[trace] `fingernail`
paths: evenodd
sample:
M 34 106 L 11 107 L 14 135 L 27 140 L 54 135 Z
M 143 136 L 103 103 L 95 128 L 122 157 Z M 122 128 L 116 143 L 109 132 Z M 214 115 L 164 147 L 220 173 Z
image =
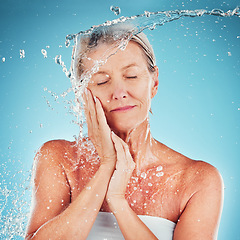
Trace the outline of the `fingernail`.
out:
M 97 98 L 94 96 L 93 97 L 96 104 L 96 102 Z

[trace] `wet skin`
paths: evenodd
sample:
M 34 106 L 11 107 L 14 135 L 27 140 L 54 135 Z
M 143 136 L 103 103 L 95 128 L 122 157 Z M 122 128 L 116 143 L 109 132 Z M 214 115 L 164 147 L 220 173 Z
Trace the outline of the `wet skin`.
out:
M 139 143 L 135 150 L 140 152 L 144 156 L 144 160 L 133 156 L 136 155 L 132 149 L 132 157 L 136 163 L 136 167 L 133 171 L 125 192 L 125 197 L 129 204 L 136 214 L 141 215 L 147 215 L 165 218 L 177 223 L 177 222 L 191 197 L 207 184 L 209 178 L 212 174 L 218 174 L 215 168 L 205 162 L 192 160 L 173 150 L 152 138 L 151 134 L 148 131 L 148 121 L 147 116 L 151 100 L 156 93 L 157 89 L 148 79 L 153 78 L 146 66 L 145 60 L 141 54 L 141 49 L 135 44 L 130 42 L 126 52 L 119 52 L 117 56 L 113 56 L 110 62 L 105 64 L 97 73 L 93 75 L 88 87 L 93 95 L 100 99 L 107 121 L 111 129 L 115 131 L 123 140 L 127 141 L 130 130 L 136 128 L 138 132 L 137 137 L 135 141 Z M 87 150 L 88 148 L 87 141 L 84 140 L 78 144 L 62 141 L 56 144 L 64 145 L 65 152 L 69 154 L 60 162 L 63 164 L 70 187 L 71 202 L 75 199 L 85 186 L 95 174 L 100 164 L 97 152 L 93 154 Z M 108 47 L 104 45 L 88 56 L 94 60 L 99 59 Z M 143 150 L 139 146 L 143 147 L 145 143 L 138 139 L 146 139 L 146 142 L 151 142 L 149 151 Z M 100 211 L 111 211 L 105 199 Z M 84 65 L 90 69 L 92 66 L 92 61 L 86 61 Z M 129 106 L 133 108 L 122 109 L 123 106 Z M 138 52 L 142 58 L 136 59 Z M 80 148 L 85 145 L 84 150 Z M 137 75 L 137 79 L 133 78 Z
M 192 195 L 203 187 L 202 185 L 208 183 L 209 177 L 217 171 L 210 165 L 201 161 L 195 161 L 188 158 L 160 143 L 156 141 L 161 158 L 153 164 L 144 169 L 138 171 L 134 170 L 130 179 L 125 195 L 126 199 L 133 210 L 139 215 L 147 215 L 160 217 L 168 219 L 176 223 Z M 74 201 L 78 195 L 94 175 L 98 168 L 100 163 L 96 151 L 94 155 L 85 148 L 89 145 L 82 143 L 85 150 L 83 150 L 84 154 L 78 155 L 79 149 L 75 142 L 70 142 L 63 140 L 58 140 L 50 143 L 57 153 L 62 152 L 60 162 L 62 165 L 69 183 L 69 188 L 70 202 Z M 106 199 L 102 206 L 101 211 L 110 211 Z M 162 170 L 158 172 L 158 167 L 162 165 Z M 164 172 L 162 177 L 160 173 Z M 202 182 L 205 178 L 205 183 Z
M 177 223 L 174 233 L 174 239 L 195 239 L 196 234 L 202 239 L 216 239 L 218 226 L 222 207 L 222 198 L 223 186 L 221 177 L 216 168 L 207 163 L 190 159 L 164 145 L 151 137 L 148 119 L 148 115 L 152 98 L 156 95 L 158 86 L 158 69 L 153 73 L 149 71 L 145 59 L 139 46 L 135 43 L 130 42 L 125 50 L 117 53 L 93 75 L 87 90 L 84 94 L 85 106 L 85 111 L 88 127 L 88 135 L 90 139 L 83 139 L 77 143 L 63 140 L 56 140 L 45 143 L 36 156 L 35 200 L 37 203 L 32 215 L 29 226 L 29 237 L 38 231 L 40 237 L 47 236 L 62 223 L 63 233 L 59 233 L 60 238 L 69 232 L 64 224 L 72 219 L 73 236 L 87 236 L 92 226 L 91 220 L 95 219 L 98 211 L 114 212 L 124 237 L 128 239 L 136 234 L 135 227 L 139 227 L 139 236 L 149 239 L 155 239 L 155 237 L 139 219 L 136 215 L 147 215 L 165 218 Z M 109 46 L 102 45 L 88 55 L 89 59 L 98 60 Z M 84 61 L 85 68 L 91 69 L 93 61 Z M 127 214 L 129 221 L 122 221 Z M 85 229 L 87 224 L 87 230 L 79 230 L 83 225 Z M 122 205 L 127 210 L 121 213 Z M 90 221 L 81 223 L 87 217 Z M 101 194 L 96 193 L 101 188 Z M 104 182 L 104 186 L 98 183 Z M 91 192 L 94 188 L 96 192 Z M 88 208 L 83 208 L 86 204 Z

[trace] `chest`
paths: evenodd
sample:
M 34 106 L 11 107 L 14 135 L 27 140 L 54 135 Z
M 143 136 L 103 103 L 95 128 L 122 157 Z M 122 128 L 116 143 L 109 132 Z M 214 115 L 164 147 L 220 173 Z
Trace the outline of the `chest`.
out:
M 148 215 L 161 217 L 166 218 L 172 221 L 177 221 L 180 215 L 181 203 L 183 198 L 184 188 L 183 190 L 182 175 L 180 174 L 176 174 L 165 171 L 163 172 L 154 170 L 143 172 L 136 172 L 134 171 L 130 179 L 126 188 L 125 197 L 128 202 L 130 206 L 136 214 L 141 215 Z M 88 166 L 85 162 L 84 167 L 79 167 L 77 171 L 74 172 L 74 178 L 72 174 L 71 189 L 72 200 L 74 200 L 86 185 L 92 178 L 98 169 L 98 165 L 90 164 L 90 162 Z M 105 199 L 102 205 L 101 211 L 109 212 L 110 210 Z
M 178 219 L 180 213 L 181 203 L 183 196 L 183 190 L 181 184 L 181 176 L 174 177 L 170 174 L 158 174 L 154 171 L 144 175 L 145 174 L 133 175 L 130 180 L 126 190 L 125 197 L 133 210 L 139 215 L 148 215 L 162 217 L 173 220 Z

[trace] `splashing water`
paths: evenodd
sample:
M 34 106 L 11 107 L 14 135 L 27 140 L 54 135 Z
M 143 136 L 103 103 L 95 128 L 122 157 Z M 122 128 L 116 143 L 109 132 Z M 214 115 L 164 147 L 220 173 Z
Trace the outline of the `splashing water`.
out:
M 42 49 L 41 52 L 45 59 L 46 57 L 47 59 L 47 51 L 44 49 Z
M 70 73 L 67 69 L 65 64 L 64 63 L 61 58 L 63 57 L 61 55 L 57 55 L 55 58 L 55 63 L 60 64 L 58 65 L 62 66 L 62 69 L 64 73 L 65 73 L 68 78 L 72 77 L 71 76 Z
M 70 34 L 66 36 L 66 47 L 69 47 L 72 40 L 76 50 L 81 38 L 92 33 L 92 32 L 102 28 L 112 26 L 118 24 L 125 24 L 132 27 L 129 31 L 129 28 L 124 35 L 115 36 L 116 44 L 116 49 L 115 54 L 119 49 L 123 50 L 125 49 L 132 36 L 137 34 L 147 29 L 154 30 L 157 26 L 161 26 L 169 22 L 185 17 L 200 17 L 206 15 L 221 17 L 228 17 L 235 16 L 240 17 L 239 7 L 237 7 L 233 10 L 229 10 L 226 12 L 220 9 L 214 9 L 210 11 L 204 9 L 196 10 L 185 10 L 165 11 L 151 12 L 145 11 L 144 14 L 134 16 L 130 17 L 121 17 L 117 19 L 111 21 L 107 21 L 100 25 L 91 27 L 90 29 L 80 32 L 76 34 Z M 82 95 L 85 88 L 90 80 L 92 75 L 98 71 L 100 67 L 106 63 L 108 59 L 112 54 L 106 55 L 97 61 L 94 61 L 94 65 L 91 70 L 82 74 L 80 80 L 76 75 L 73 69 L 70 69 L 68 74 L 72 84 L 72 90 L 75 94 L 75 98 L 74 102 L 75 106 L 71 108 L 76 110 L 75 115 L 77 118 L 77 122 L 80 127 L 80 137 L 83 136 L 83 131 L 82 127 L 84 122 L 83 117 L 84 116 L 82 102 L 83 104 Z M 63 68 L 63 70 L 66 74 L 65 68 L 60 64 Z M 74 53 L 72 59 L 74 61 Z
M 23 58 L 25 58 L 25 50 L 21 49 L 20 50 L 20 56 L 21 60 Z
M 0 182 L 4 183 L 7 175 L 9 181 L 8 188 L 6 185 L 0 184 L 0 239 L 14 239 L 18 236 L 23 238 L 25 235 L 26 227 L 29 215 L 29 211 L 30 205 L 26 200 L 26 196 L 30 196 L 31 192 L 31 186 L 30 182 L 31 176 L 31 171 L 24 172 L 21 170 L 13 174 L 7 170 L 7 167 L 3 164 L 0 166 L 5 169 L 6 176 L 0 175 L 4 180 Z
M 11 177 L 10 181 L 17 183 L 12 189 L 8 188 L 4 180 L 0 186 L 0 197 L 1 201 L 0 208 L 0 239 L 14 239 L 18 236 L 23 237 L 26 229 L 26 225 L 29 214 L 30 203 L 25 201 L 22 197 L 29 193 L 31 173 L 23 174 L 20 172 Z M 118 42 L 117 51 L 120 49 L 122 50 L 126 47 L 131 36 L 140 32 L 146 29 L 154 30 L 156 26 L 160 26 L 168 22 L 179 19 L 183 17 L 200 17 L 204 15 L 211 15 L 221 17 L 226 17 L 235 16 L 240 17 L 239 8 L 234 8 L 236 9 L 225 12 L 219 9 L 214 9 L 210 11 L 204 10 L 181 10 L 171 11 L 149 12 L 145 11 L 144 14 L 130 17 L 121 17 L 112 21 L 108 21 L 99 26 L 95 26 L 85 31 L 82 31 L 76 34 L 71 34 L 66 37 L 65 47 L 71 46 L 71 41 L 74 41 L 75 46 L 78 42 L 79 38 L 90 33 L 98 28 L 124 23 L 132 25 L 133 27 L 129 35 L 129 31 L 124 38 L 122 35 Z M 71 81 L 72 87 L 66 91 L 60 96 L 64 98 L 69 92 L 74 92 L 75 98 L 72 104 L 72 109 L 75 113 L 75 116 L 78 118 L 77 123 L 82 127 L 83 117 L 81 103 L 81 96 L 92 75 L 98 71 L 99 67 L 103 65 L 108 59 L 111 56 L 105 56 L 101 61 L 95 61 L 94 66 L 89 73 L 84 73 L 81 79 L 77 78 L 71 68 L 69 71 L 62 59 L 61 55 L 57 55 L 55 58 L 55 62 L 61 66 L 63 71 Z M 111 7 L 111 9 L 116 15 L 120 14 L 120 8 L 115 7 Z M 160 165 L 157 169 L 157 176 L 163 176 L 162 168 Z M 47 57 L 47 51 L 43 48 L 41 52 L 45 59 Z M 25 58 L 25 51 L 21 49 L 20 52 L 20 58 Z M 146 179 L 146 173 L 142 173 L 141 177 Z M 23 180 L 16 177 L 21 174 L 24 178 Z M 10 210 L 6 210 L 6 205 L 11 205 Z M 2 57 L 2 62 L 6 61 L 5 57 Z M 227 56 L 231 56 L 231 52 L 229 52 Z M 55 99 L 57 98 L 55 93 L 54 95 Z M 80 137 L 82 132 L 80 128 Z M 41 123 L 39 127 L 43 127 Z M 5 178 L 5 175 L 0 177 Z M 2 164 L 1 167 L 5 167 Z
M 114 12 L 115 15 L 119 15 L 121 13 L 121 9 L 119 7 L 115 6 L 111 6 L 110 9 L 113 13 Z

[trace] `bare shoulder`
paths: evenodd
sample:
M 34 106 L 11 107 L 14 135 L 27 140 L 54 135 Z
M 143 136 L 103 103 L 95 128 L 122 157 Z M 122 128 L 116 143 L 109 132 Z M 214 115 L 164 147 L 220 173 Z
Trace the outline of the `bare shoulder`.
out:
M 75 141 L 71 142 L 66 140 L 61 139 L 59 140 L 51 140 L 46 142 L 40 147 L 40 151 L 45 151 L 51 153 L 59 154 L 63 153 L 67 151 L 69 151 L 71 152 L 75 150 L 74 147 L 76 147 L 76 143 Z
M 217 168 L 206 162 L 202 161 L 193 160 L 185 157 L 185 160 L 183 160 L 185 166 L 188 166 L 185 168 L 184 181 L 185 183 L 184 194 L 181 200 L 181 213 L 174 235 L 174 239 L 193 239 L 193 236 L 199 235 L 199 239 L 216 239 L 222 209 L 223 205 L 223 197 L 224 189 L 223 180 Z
M 73 142 L 72 142 L 65 140 L 51 140 L 49 141 L 44 143 L 39 149 L 35 157 L 35 161 L 37 161 L 41 159 L 41 161 L 55 162 L 62 163 L 62 164 L 65 162 L 66 158 L 74 159 L 76 157 L 77 151 L 77 145 L 75 141 Z
M 223 180 L 221 175 L 217 168 L 212 165 L 211 164 L 201 160 L 194 160 L 185 156 L 184 155 L 165 146 L 166 150 L 164 151 L 168 152 L 168 160 L 171 164 L 172 165 L 174 170 L 177 171 L 182 168 L 183 172 L 183 177 L 187 179 L 189 181 L 191 181 L 191 186 L 194 182 L 195 183 L 199 186 L 208 185 L 219 185 L 221 188 L 223 184 Z M 169 161 L 170 158 L 171 161 Z
M 223 189 L 223 180 L 221 175 L 217 168 L 210 164 L 204 161 L 194 160 L 187 158 L 186 162 L 188 162 L 189 167 L 187 168 L 186 173 L 195 184 L 200 188 L 209 188 L 211 187 Z

